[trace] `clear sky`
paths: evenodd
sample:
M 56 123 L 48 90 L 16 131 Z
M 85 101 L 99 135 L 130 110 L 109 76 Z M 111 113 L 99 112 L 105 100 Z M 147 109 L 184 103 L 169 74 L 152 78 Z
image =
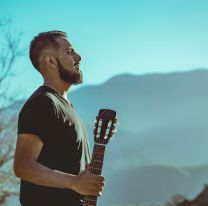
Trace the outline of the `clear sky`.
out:
M 33 1 L 25 0 L 0 0 L 0 17 L 11 16 L 13 19 L 13 27 L 23 31 L 22 45 L 28 47 L 30 41 L 34 36 L 40 32 L 51 30 L 62 30 L 67 32 L 70 41 L 77 51 L 82 56 L 81 69 L 83 69 L 85 85 L 90 84 L 98 84 L 117 74 L 126 73 L 143 74 L 157 72 L 167 72 L 189 70 L 197 68 L 208 68 L 208 0 L 105 0 L 101 1 L 97 0 L 37 0 Z M 31 93 L 36 87 L 42 83 L 41 77 L 32 67 L 27 55 L 14 66 L 26 68 L 26 72 L 14 82 L 20 82 L 25 89 L 25 95 Z

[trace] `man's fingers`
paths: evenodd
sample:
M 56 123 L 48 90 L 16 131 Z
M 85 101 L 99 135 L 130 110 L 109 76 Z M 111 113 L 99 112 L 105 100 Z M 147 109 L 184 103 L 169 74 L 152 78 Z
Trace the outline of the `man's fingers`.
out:
M 99 181 L 105 181 L 105 178 L 103 176 L 99 175 L 94 175 L 95 179 Z
M 104 185 L 104 183 L 102 182 L 95 182 L 94 181 L 93 186 L 99 187 L 103 187 Z
M 96 196 L 101 196 L 102 194 L 102 192 L 100 191 L 95 190 L 91 190 L 89 195 Z

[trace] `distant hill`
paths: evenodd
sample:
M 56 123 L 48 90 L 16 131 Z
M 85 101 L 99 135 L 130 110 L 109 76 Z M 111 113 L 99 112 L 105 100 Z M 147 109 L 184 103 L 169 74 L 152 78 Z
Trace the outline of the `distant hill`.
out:
M 199 194 L 203 188 L 205 183 L 208 183 L 208 164 L 200 167 L 174 167 L 162 165 L 147 165 L 149 166 L 132 167 L 127 169 L 121 170 L 115 173 L 109 174 L 106 178 L 106 184 L 105 189 L 103 193 L 103 197 L 99 201 L 99 206 L 110 205 L 116 204 L 115 205 L 140 202 L 147 203 L 152 203 L 159 202 L 163 203 L 170 199 L 174 195 L 179 194 L 184 195 L 190 199 L 192 199 L 197 196 L 198 192 Z
M 82 88 L 70 94 L 69 97 L 72 101 L 77 111 L 87 124 L 90 132 L 92 133 L 93 121 L 97 113 L 100 108 L 111 108 L 117 111 L 120 124 L 118 129 L 119 131 L 116 138 L 113 150 L 117 147 L 116 150 L 125 150 L 127 155 L 133 151 L 136 155 L 140 155 L 136 152 L 142 153 L 145 157 L 151 161 L 176 165 L 183 165 L 204 164 L 208 162 L 208 152 L 207 148 L 208 142 L 208 91 L 208 70 L 201 70 L 187 72 L 183 72 L 164 74 L 133 75 L 129 74 L 119 75 L 100 85 L 88 86 Z
M 189 72 L 183 72 L 164 74 L 133 75 L 129 74 L 123 74 L 115 77 L 100 85 L 84 87 L 70 94 L 69 97 L 73 102 L 87 122 L 92 120 L 98 109 L 102 107 L 109 107 L 117 110 L 122 127 L 126 130 L 136 134 L 139 132 L 148 130 L 157 126 L 164 126 L 171 121 L 172 122 L 179 120 L 183 120 L 182 118 L 178 118 L 182 110 L 185 118 L 190 116 L 189 112 L 196 115 L 206 108 L 200 107 L 202 103 L 206 105 L 208 101 L 208 95 L 206 95 L 206 91 L 208 84 L 208 70 L 196 70 Z M 193 106 L 198 106 L 199 108 L 193 111 Z

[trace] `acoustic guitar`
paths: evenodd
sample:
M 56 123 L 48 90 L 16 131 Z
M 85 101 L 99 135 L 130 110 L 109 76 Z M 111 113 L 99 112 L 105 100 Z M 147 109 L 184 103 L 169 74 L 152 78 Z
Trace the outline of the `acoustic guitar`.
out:
M 90 165 L 89 171 L 94 174 L 101 175 L 102 171 L 103 164 L 105 152 L 105 147 L 109 141 L 110 140 L 112 140 L 116 131 L 115 127 L 118 123 L 116 117 L 116 112 L 112 110 L 108 109 L 100 109 L 97 117 L 96 117 L 94 133 L 94 145 L 92 157 Z M 97 198 L 96 196 L 86 195 L 84 198 L 83 206 L 96 206 L 97 202 Z

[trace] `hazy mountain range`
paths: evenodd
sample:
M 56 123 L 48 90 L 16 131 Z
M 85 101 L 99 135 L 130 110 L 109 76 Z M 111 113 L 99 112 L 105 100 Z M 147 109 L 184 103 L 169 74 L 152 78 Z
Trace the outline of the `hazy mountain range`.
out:
M 120 204 L 135 203 L 143 202 L 141 203 L 154 203 L 159 202 L 163 203 L 170 199 L 175 194 L 185 195 L 187 198 L 192 199 L 203 189 L 204 185 L 208 183 L 208 165 L 201 166 L 197 167 L 174 167 L 162 165 L 150 165 L 146 166 L 129 167 L 113 173 L 107 172 L 106 177 L 106 185 L 103 194 L 102 198 L 100 198 L 98 205 L 110 205 L 114 204 L 116 205 Z
M 112 151 L 118 151 L 119 157 L 129 155 L 124 159 L 136 164 L 146 161 L 156 163 L 161 163 L 180 166 L 189 165 L 204 164 L 208 163 L 208 91 L 208 70 L 195 70 L 195 71 L 164 74 L 133 75 L 129 74 L 125 74 L 115 77 L 100 85 L 84 87 L 70 94 L 69 98 L 80 115 L 88 125 L 90 135 L 92 134 L 93 122 L 97 113 L 100 108 L 111 108 L 117 111 L 119 120 L 118 133 L 115 139 L 112 143 Z
M 204 185 L 208 180 L 208 99 L 207 91 L 208 87 L 208 70 L 201 69 L 192 71 L 164 74 L 155 74 L 141 75 L 123 74 L 112 78 L 103 84 L 83 87 L 69 94 L 69 98 L 72 102 L 75 108 L 87 125 L 92 149 L 93 143 L 93 137 L 92 133 L 94 120 L 100 108 L 110 108 L 117 111 L 119 121 L 118 132 L 114 140 L 107 145 L 106 156 L 104 164 L 104 174 L 106 177 L 106 184 L 104 193 L 98 205 L 110 205 L 114 203 L 145 202 L 163 202 L 169 199 L 173 195 L 177 193 L 184 194 L 191 198 L 201 191 Z

